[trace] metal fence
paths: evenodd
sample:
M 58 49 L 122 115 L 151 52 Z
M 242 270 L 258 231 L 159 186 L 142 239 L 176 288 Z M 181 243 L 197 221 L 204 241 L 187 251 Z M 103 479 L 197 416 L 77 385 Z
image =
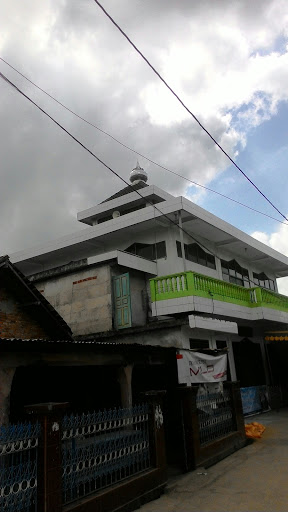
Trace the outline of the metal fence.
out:
M 89 414 L 65 416 L 63 422 L 62 445 L 62 463 L 63 505 L 109 486 L 150 468 L 149 427 L 148 403 L 128 409 L 122 409 L 106 410 Z
M 219 438 L 225 437 L 228 434 L 236 430 L 236 428 L 233 416 L 233 407 L 231 399 L 231 394 L 230 390 L 223 390 L 223 392 L 199 395 L 197 397 L 197 406 L 199 423 L 200 441 L 201 445 L 207 444 Z
M 243 412 L 244 415 L 249 415 L 269 409 L 268 396 L 268 391 L 267 386 L 263 385 L 264 386 L 255 386 L 240 388 L 242 402 Z
M 37 453 L 38 439 L 40 432 L 40 428 L 39 424 L 24 423 L 0 427 L 0 510 L 4 512 L 33 512 L 37 510 Z

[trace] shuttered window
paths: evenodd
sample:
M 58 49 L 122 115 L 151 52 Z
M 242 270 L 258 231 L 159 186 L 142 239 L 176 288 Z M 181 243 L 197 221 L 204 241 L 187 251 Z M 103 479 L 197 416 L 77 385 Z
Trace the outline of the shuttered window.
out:
M 132 324 L 131 319 L 131 307 L 130 286 L 129 273 L 126 273 L 119 276 L 113 278 L 113 285 L 114 307 L 114 311 L 115 315 L 114 320 L 114 325 L 116 329 L 120 329 L 124 328 L 131 327 Z

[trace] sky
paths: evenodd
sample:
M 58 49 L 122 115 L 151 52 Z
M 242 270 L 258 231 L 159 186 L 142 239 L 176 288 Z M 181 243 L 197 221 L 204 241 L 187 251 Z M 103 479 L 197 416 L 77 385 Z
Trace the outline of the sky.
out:
M 187 0 L 101 0 L 104 6 L 204 125 L 237 163 L 284 215 L 288 216 L 287 196 L 288 114 L 288 5 L 286 0 L 206 0 L 197 3 Z M 153 73 L 106 17 L 93 0 L 11 0 L 0 4 L 0 56 L 72 110 L 142 154 L 200 184 L 216 190 L 280 220 L 285 221 L 259 194 L 219 150 Z M 1 157 L 0 174 L 0 254 L 9 254 L 84 228 L 76 219 L 77 212 L 95 205 L 125 185 L 103 167 L 4 81 L 0 80 Z M 139 158 L 140 165 L 148 172 L 149 181 L 176 195 L 183 195 L 263 242 L 288 255 L 288 227 L 274 220 L 265 217 L 170 174 L 143 158 Z M 0 71 L 85 144 L 126 180 L 136 164 L 137 156 L 66 111 L 0 61 Z M 279 291 L 288 294 L 288 277 L 279 281 Z

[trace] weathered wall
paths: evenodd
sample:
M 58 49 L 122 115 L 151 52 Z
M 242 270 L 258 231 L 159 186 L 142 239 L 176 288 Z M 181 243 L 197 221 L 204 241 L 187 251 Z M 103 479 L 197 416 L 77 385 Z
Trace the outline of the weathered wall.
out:
M 11 367 L 5 368 L 0 367 L 0 426 L 9 424 L 10 400 L 10 396 L 11 386 L 15 371 L 15 368 Z
M 100 267 L 80 269 L 71 273 L 57 276 L 44 280 L 44 279 L 35 283 L 38 289 L 52 305 L 68 324 L 72 330 L 73 335 L 82 335 L 95 333 L 105 331 L 112 329 L 111 281 L 110 268 L 107 264 Z
M 20 304 L 16 302 L 12 294 L 4 287 L 0 287 L 0 337 L 5 338 L 19 338 L 26 339 L 35 338 L 48 339 L 49 336 L 36 320 L 30 316 L 28 312 L 26 312 Z

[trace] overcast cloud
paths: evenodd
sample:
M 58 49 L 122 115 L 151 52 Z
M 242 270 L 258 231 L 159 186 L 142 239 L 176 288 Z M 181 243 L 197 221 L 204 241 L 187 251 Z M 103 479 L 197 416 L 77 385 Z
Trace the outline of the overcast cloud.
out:
M 0 53 L 2 57 L 76 112 L 150 158 L 202 184 L 207 184 L 228 167 L 228 162 L 128 44 L 92 0 L 12 0 L 2 3 L 0 10 L 2 25 L 0 36 Z M 223 0 L 198 2 L 170 0 L 103 0 L 103 4 L 229 153 L 235 157 L 245 146 L 250 130 L 276 114 L 279 102 L 288 100 L 288 61 L 287 40 L 288 12 L 286 0 L 244 1 Z M 124 186 L 87 153 L 79 147 L 42 114 L 4 82 L 0 80 L 1 152 L 0 225 L 1 233 L 0 254 L 16 251 L 82 228 L 76 221 L 76 212 L 94 205 Z M 127 180 L 130 172 L 136 163 L 136 156 L 56 105 L 0 61 L 0 70 Z M 140 159 L 140 163 L 148 172 L 150 181 L 175 194 L 187 194 L 187 183 Z M 192 197 L 197 201 L 197 190 Z

